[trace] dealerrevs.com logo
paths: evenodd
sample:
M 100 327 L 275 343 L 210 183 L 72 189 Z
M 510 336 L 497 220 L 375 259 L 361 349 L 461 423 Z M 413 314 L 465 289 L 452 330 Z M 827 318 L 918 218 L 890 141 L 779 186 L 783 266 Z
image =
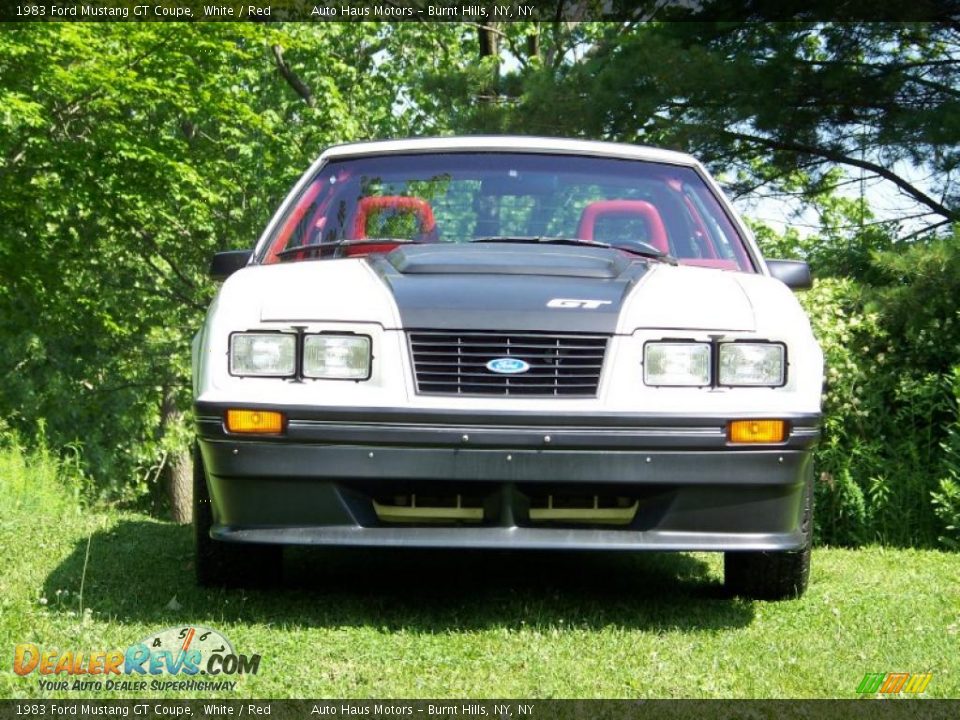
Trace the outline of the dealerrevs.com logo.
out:
M 246 655 L 237 653 L 228 639 L 218 631 L 198 626 L 172 627 L 152 635 L 124 649 L 98 650 L 75 650 L 52 647 L 40 647 L 32 643 L 20 643 L 14 649 L 13 671 L 20 676 L 38 675 L 40 690 L 79 691 L 115 690 L 124 692 L 139 691 L 172 691 L 235 690 L 237 682 L 233 677 L 257 674 L 262 659 L 259 654 Z

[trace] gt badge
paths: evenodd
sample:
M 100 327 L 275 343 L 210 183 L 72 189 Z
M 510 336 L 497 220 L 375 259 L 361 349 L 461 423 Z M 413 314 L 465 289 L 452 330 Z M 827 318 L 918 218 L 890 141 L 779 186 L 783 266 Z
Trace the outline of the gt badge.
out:
M 604 305 L 610 305 L 612 301 L 597 300 L 589 299 L 577 299 L 555 298 L 548 301 L 546 306 L 552 308 L 563 308 L 568 309 L 572 308 L 591 309 L 596 309 Z

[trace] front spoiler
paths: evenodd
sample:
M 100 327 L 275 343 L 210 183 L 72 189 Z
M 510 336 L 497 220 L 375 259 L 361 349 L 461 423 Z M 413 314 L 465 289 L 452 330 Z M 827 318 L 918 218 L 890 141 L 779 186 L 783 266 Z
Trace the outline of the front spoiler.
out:
M 258 479 L 349 480 L 427 480 L 467 482 L 627 483 L 632 484 L 776 486 L 795 484 L 808 455 L 807 451 L 789 450 L 716 451 L 678 450 L 469 449 L 436 447 L 397 447 L 380 444 L 348 445 L 329 445 L 280 442 L 258 442 L 234 440 L 201 440 L 208 474 L 221 477 Z
M 798 531 L 782 533 L 723 533 L 542 528 L 508 527 L 407 528 L 361 527 L 301 527 L 236 529 L 220 525 L 213 528 L 211 535 L 214 539 L 229 542 L 323 546 L 409 548 L 516 549 L 529 550 L 606 550 L 701 551 L 723 550 L 762 551 L 794 550 L 802 547 L 805 541 L 803 534 Z
M 724 437 L 725 419 L 609 415 L 586 427 L 569 417 L 451 418 L 431 423 L 420 417 L 358 417 L 290 413 L 285 435 L 273 438 L 236 436 L 225 432 L 221 415 L 203 414 L 198 421 L 200 444 L 213 506 L 214 526 L 210 535 L 218 541 L 342 546 L 648 550 L 793 550 L 807 542 L 800 528 L 804 493 L 812 479 L 811 448 L 818 434 L 815 417 L 790 417 L 791 433 L 786 443 L 751 448 L 731 447 Z M 484 511 L 480 524 L 399 525 L 386 522 L 375 513 L 374 502 L 380 496 L 424 491 L 462 494 L 480 498 Z M 640 507 L 631 523 L 617 528 L 538 522 L 530 515 L 533 499 L 546 493 L 627 496 Z

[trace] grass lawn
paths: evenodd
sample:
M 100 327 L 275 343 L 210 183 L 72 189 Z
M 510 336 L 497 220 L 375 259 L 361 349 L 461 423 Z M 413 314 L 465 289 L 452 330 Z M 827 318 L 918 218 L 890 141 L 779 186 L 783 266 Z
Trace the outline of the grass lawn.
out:
M 960 697 L 960 554 L 878 548 L 815 550 L 811 588 L 803 600 L 777 603 L 747 602 L 723 596 L 719 554 L 513 554 L 296 551 L 288 554 L 286 585 L 267 592 L 198 589 L 193 585 L 190 529 L 135 514 L 77 510 L 68 501 L 55 508 L 24 495 L 12 501 L 9 478 L 0 477 L 0 572 L 0 697 L 110 697 L 110 693 L 41 692 L 37 672 L 23 679 L 12 672 L 13 645 L 24 642 L 74 651 L 122 649 L 164 628 L 190 623 L 219 629 L 241 653 L 261 653 L 261 669 L 221 697 L 467 697 L 484 698 L 533 697 L 851 697 L 865 672 L 933 672 L 927 697 Z M 81 610 L 79 594 L 89 539 L 89 556 Z

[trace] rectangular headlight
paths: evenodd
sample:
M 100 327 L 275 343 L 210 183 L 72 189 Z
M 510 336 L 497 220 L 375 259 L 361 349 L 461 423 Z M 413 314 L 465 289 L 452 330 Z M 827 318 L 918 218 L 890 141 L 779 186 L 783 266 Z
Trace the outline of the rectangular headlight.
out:
M 310 378 L 366 380 L 370 375 L 371 349 L 371 341 L 368 336 L 358 335 L 323 335 L 306 335 L 304 339 L 303 362 L 303 376 Z
M 651 386 L 706 386 L 710 384 L 711 349 L 709 343 L 686 343 L 652 342 L 646 344 L 644 350 L 644 383 Z
M 231 374 L 237 376 L 293 377 L 296 367 L 296 335 L 288 333 L 234 333 L 230 339 L 229 365 Z
M 763 343 L 722 343 L 719 348 L 719 384 L 725 386 L 764 386 L 775 387 L 783 385 L 785 380 L 785 350 L 783 344 Z

